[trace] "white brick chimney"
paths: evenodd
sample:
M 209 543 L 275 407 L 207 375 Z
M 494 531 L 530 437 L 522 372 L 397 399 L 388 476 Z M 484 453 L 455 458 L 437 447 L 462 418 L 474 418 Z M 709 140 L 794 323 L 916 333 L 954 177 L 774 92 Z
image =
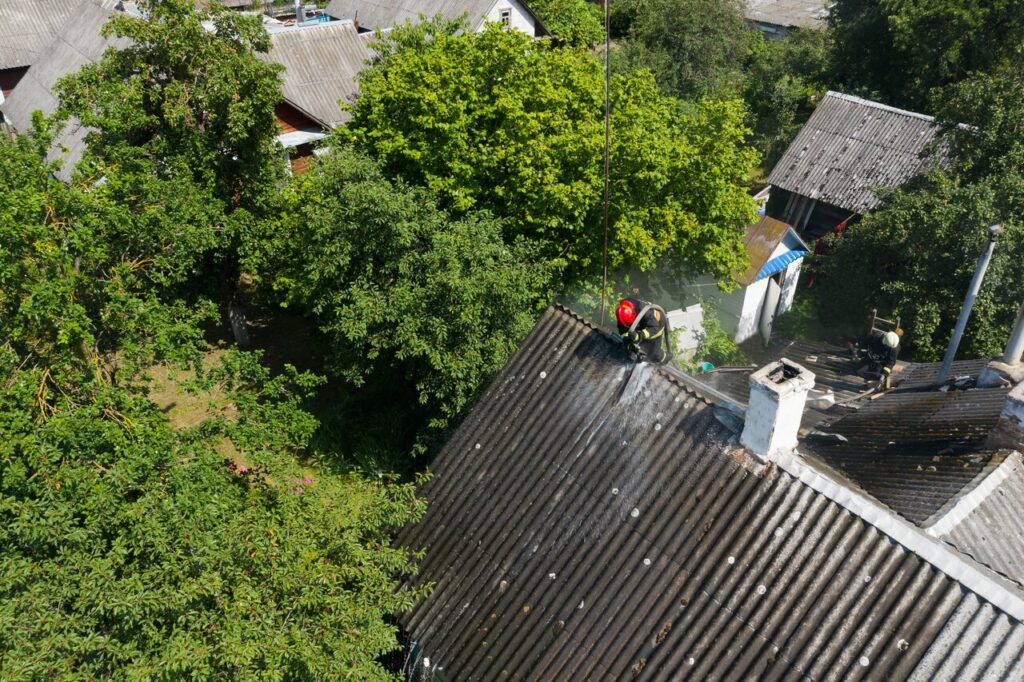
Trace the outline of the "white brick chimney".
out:
M 815 374 L 801 366 L 784 358 L 760 369 L 749 377 L 750 395 L 741 442 L 743 446 L 766 461 L 779 454 L 793 450 L 797 444 L 797 437 L 808 392 L 814 386 Z
M 997 424 L 989 434 L 986 444 L 988 448 L 999 449 L 1010 449 L 1024 452 L 1024 382 L 1011 389 Z

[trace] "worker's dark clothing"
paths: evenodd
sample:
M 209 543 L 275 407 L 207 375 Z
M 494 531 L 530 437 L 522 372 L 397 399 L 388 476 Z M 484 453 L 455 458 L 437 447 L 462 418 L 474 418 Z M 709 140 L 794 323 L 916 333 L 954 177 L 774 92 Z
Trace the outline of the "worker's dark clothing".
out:
M 858 360 L 854 370 L 867 366 L 871 373 L 884 377 L 890 375 L 897 361 L 899 346 L 892 348 L 886 347 L 883 341 L 884 333 L 877 330 L 873 330 L 857 341 Z
M 632 336 L 629 332 L 629 327 L 618 321 L 618 331 L 631 354 L 636 355 L 639 359 L 659 363 L 664 361 L 666 357 L 666 321 L 660 311 L 653 308 L 646 312 L 636 324 Z M 641 300 L 633 298 L 627 298 L 638 314 L 650 304 Z

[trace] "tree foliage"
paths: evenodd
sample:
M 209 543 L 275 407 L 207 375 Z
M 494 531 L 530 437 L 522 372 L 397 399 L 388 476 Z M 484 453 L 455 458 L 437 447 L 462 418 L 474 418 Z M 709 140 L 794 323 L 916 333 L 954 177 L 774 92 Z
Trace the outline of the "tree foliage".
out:
M 45 159 L 52 130 L 40 119 L 34 133 L 0 144 L 0 394 L 0 668 L 5 679 L 323 679 L 384 677 L 378 655 L 398 647 L 391 615 L 408 607 L 422 593 L 399 587 L 416 563 L 407 551 L 390 548 L 389 529 L 420 517 L 423 507 L 410 486 L 346 472 L 307 447 L 317 423 L 302 406 L 320 380 L 291 370 L 273 377 L 253 354 L 227 353 L 221 367 L 206 373 L 195 360 L 206 347 L 204 332 L 214 307 L 192 284 L 205 273 L 232 225 L 247 225 L 239 208 L 277 185 L 237 193 L 239 178 L 263 182 L 269 177 L 237 166 L 255 139 L 245 120 L 219 126 L 217 88 L 236 71 L 220 68 L 240 55 L 222 44 L 223 50 L 195 69 L 188 84 L 150 74 L 157 82 L 132 85 L 137 75 L 129 69 L 117 89 L 90 71 L 67 90 L 100 105 L 73 109 L 98 128 L 85 163 L 70 185 L 55 180 Z M 176 429 L 148 398 L 146 373 L 155 363 L 194 367 L 201 395 L 221 395 L 231 416 L 209 416 L 194 428 Z M 162 86 L 164 99 L 146 114 L 118 107 L 115 93 L 155 98 Z M 195 24 L 157 5 L 152 19 L 170 33 Z M 137 56 L 111 53 L 100 66 L 129 62 L 142 71 L 159 68 Z M 140 46 L 149 29 L 127 22 Z M 150 128 L 136 127 L 140 114 Z
M 992 262 L 972 314 L 961 349 L 964 357 L 988 357 L 1000 352 L 1020 304 L 1024 274 L 1024 231 L 1019 217 L 1024 211 L 1024 147 L 1020 131 L 1024 116 L 1024 83 L 1020 74 L 1004 73 L 993 75 L 978 75 L 946 90 L 939 119 L 954 157 L 948 170 L 936 170 L 920 182 L 893 193 L 885 205 L 835 242 L 835 250 L 825 259 L 824 314 L 845 316 L 873 305 L 902 314 L 918 358 L 937 359 L 944 352 L 990 224 L 1002 223 L 1008 231 L 998 242 Z
M 929 111 L 936 90 L 961 81 L 973 73 L 994 71 L 1005 63 L 1019 60 L 1021 47 L 1024 43 L 1024 7 L 1019 0 L 839 0 L 831 7 L 830 20 L 835 46 L 832 69 L 837 82 L 846 90 L 881 99 L 887 103 L 920 111 Z
M 552 274 L 542 265 L 533 265 L 523 248 L 507 246 L 502 239 L 503 222 L 485 212 L 473 211 L 456 219 L 438 208 L 432 191 L 386 180 L 376 162 L 349 148 L 339 148 L 315 166 L 296 188 L 293 213 L 276 228 L 270 251 L 253 257 L 264 261 L 255 268 L 312 317 L 329 340 L 331 366 L 341 375 L 359 384 L 376 370 L 393 364 L 405 368 L 436 427 L 459 414 L 482 386 L 503 365 L 534 322 Z
M 584 47 L 596 45 L 604 39 L 603 19 L 599 8 L 594 4 L 585 0 L 534 0 L 530 5 L 557 40 L 567 45 Z
M 103 33 L 129 40 L 127 48 L 105 52 L 103 58 L 60 81 L 59 90 L 62 110 L 97 130 L 89 147 L 92 157 L 109 165 L 149 158 L 159 163 L 155 170 L 164 173 L 190 174 L 233 208 L 259 206 L 261 194 L 272 193 L 274 177 L 279 177 L 281 166 L 274 139 L 278 132 L 273 107 L 281 99 L 279 65 L 259 58 L 270 49 L 269 39 L 259 17 L 230 11 L 212 3 L 209 15 L 195 11 L 190 0 L 156 0 L 148 5 L 145 19 L 126 14 L 114 15 Z M 212 22 L 212 31 L 203 26 L 206 19 Z
M 829 79 L 829 33 L 811 29 L 794 29 L 782 40 L 765 39 L 759 32 L 752 37 L 749 51 L 744 66 L 743 97 L 749 109 L 752 129 L 751 144 L 764 154 L 763 168 L 771 169 L 804 124 L 827 89 L 826 85 Z
M 574 274 L 585 273 L 599 262 L 602 190 L 603 76 L 600 63 L 592 56 L 576 50 L 555 48 L 494 26 L 480 34 L 454 34 L 435 23 L 392 31 L 380 46 L 384 57 L 361 77 L 362 95 L 352 108 L 353 118 L 341 135 L 381 160 L 385 173 L 437 191 L 444 206 L 458 212 L 482 208 L 506 219 L 502 237 L 508 245 L 525 238 L 543 258 L 572 266 Z M 753 216 L 753 207 L 741 185 L 756 158 L 744 145 L 743 111 L 740 103 L 703 101 L 686 106 L 659 93 L 649 73 L 618 75 L 612 84 L 613 130 L 612 169 L 611 262 L 648 269 L 662 256 L 671 255 L 695 271 L 726 277 L 742 255 L 741 229 Z
M 648 68 L 654 73 L 660 86 L 669 94 L 689 99 L 705 96 L 734 96 L 738 93 L 742 78 L 742 64 L 753 35 L 746 27 L 742 3 L 732 0 L 635 0 L 621 9 L 615 18 L 624 25 L 617 30 L 626 30 L 627 39 L 621 43 L 618 59 L 624 68 Z

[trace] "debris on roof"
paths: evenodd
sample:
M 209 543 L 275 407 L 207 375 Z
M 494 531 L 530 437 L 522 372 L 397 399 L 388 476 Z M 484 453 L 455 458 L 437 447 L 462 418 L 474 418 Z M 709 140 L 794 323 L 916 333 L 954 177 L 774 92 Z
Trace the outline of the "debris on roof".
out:
M 830 91 L 823 99 L 772 171 L 768 180 L 770 185 L 862 215 L 882 204 L 874 190 L 899 187 L 923 171 L 937 159 L 925 153 L 938 133 L 932 117 L 891 107 L 865 99 Z M 938 161 L 944 161 L 945 153 L 939 149 Z
M 1024 675 L 1024 599 L 1000 577 L 853 491 L 829 496 L 780 464 L 757 464 L 737 444 L 735 429 L 706 398 L 668 368 L 633 368 L 615 340 L 565 310 L 550 309 L 437 457 L 432 480 L 422 489 L 429 502 L 427 516 L 398 535 L 402 545 L 427 551 L 417 581 L 436 583 L 434 591 L 400 619 L 415 646 L 451 679 L 640 679 L 781 677 L 899 679 L 950 668 L 935 644 L 970 637 L 956 663 L 963 677 L 980 677 L 998 669 L 1011 676 Z M 1008 648 L 994 656 L 988 646 L 992 632 L 963 617 L 982 610 L 999 624 Z M 837 500 L 854 496 L 861 507 Z M 871 514 L 850 510 L 869 505 Z M 915 539 L 904 546 L 896 537 Z

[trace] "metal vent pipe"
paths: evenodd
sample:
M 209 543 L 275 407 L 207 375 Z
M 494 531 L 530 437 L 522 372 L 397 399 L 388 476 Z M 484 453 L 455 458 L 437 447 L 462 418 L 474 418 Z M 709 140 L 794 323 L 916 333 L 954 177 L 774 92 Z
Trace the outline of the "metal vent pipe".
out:
M 936 380 L 936 385 L 943 385 L 947 379 L 972 310 L 975 301 L 991 259 L 995 246 L 996 238 L 1004 232 L 1002 225 L 994 225 L 989 228 L 987 242 L 980 256 L 959 317 L 939 374 Z

